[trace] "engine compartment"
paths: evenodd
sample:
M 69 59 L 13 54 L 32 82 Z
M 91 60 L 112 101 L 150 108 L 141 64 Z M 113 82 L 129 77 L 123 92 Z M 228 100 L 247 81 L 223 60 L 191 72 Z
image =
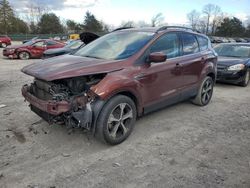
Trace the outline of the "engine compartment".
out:
M 61 101 L 66 101 L 71 105 L 71 110 L 58 116 L 54 116 L 38 109 L 31 104 L 31 110 L 37 114 L 50 123 L 56 123 L 65 124 L 71 127 L 82 127 L 90 130 L 90 126 L 92 119 L 92 115 L 91 104 L 98 96 L 90 90 L 91 86 L 98 84 L 107 74 L 99 74 L 97 75 L 93 75 L 78 77 L 64 79 L 60 80 L 50 81 L 50 82 L 38 79 L 34 79 L 34 81 L 29 87 L 29 93 L 41 100 L 46 101 L 58 102 Z

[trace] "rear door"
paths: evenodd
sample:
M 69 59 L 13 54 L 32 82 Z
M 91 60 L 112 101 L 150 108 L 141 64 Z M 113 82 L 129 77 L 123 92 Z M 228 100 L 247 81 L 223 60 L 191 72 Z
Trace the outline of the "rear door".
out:
M 181 87 L 183 95 L 187 94 L 188 95 L 192 95 L 192 91 L 195 94 L 197 90 L 197 86 L 199 83 L 200 76 L 205 59 L 204 59 L 202 54 L 200 51 L 199 44 L 195 34 L 183 32 L 181 34 L 182 47 L 182 51 L 181 53 L 182 57 L 180 59 L 180 64 L 182 71 L 182 79 L 181 83 L 182 83 Z

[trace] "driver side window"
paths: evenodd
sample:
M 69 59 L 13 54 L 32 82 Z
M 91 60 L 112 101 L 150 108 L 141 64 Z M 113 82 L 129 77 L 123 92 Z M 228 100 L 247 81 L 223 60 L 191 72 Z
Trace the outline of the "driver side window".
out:
M 179 39 L 176 33 L 169 33 L 161 37 L 153 44 L 151 48 L 150 53 L 157 52 L 162 52 L 167 55 L 167 57 L 168 59 L 180 56 Z

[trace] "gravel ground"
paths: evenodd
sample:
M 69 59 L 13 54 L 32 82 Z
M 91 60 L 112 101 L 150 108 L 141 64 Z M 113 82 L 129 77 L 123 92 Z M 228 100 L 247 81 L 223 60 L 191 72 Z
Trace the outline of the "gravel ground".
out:
M 32 78 L 21 73 L 20 69 L 24 66 L 38 60 L 23 61 L 19 60 L 10 60 L 0 57 L 0 104 L 8 105 L 0 110 L 0 188 L 11 188 L 20 187 L 30 188 L 87 187 L 108 188 L 125 187 L 130 188 L 149 187 L 194 188 L 198 187 L 215 188 L 219 187 L 232 188 L 250 188 L 250 87 L 245 88 L 229 85 L 217 84 L 214 92 L 214 96 L 210 104 L 205 107 L 197 107 L 188 102 L 178 104 L 151 114 L 139 119 L 133 132 L 126 142 L 112 147 L 100 143 L 88 133 L 81 130 L 71 131 L 62 126 L 56 125 L 50 126 L 29 110 L 28 104 L 24 102 L 20 92 L 21 86 L 26 83 L 32 81 Z

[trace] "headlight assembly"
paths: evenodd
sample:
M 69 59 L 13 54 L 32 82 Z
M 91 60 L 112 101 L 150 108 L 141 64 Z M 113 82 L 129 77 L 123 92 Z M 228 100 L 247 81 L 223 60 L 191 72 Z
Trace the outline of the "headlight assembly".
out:
M 244 69 L 245 67 L 245 65 L 243 64 L 235 64 L 237 65 L 233 65 L 228 68 L 228 71 L 239 71 Z
M 8 52 L 12 52 L 11 53 L 15 51 L 15 49 L 8 49 Z

